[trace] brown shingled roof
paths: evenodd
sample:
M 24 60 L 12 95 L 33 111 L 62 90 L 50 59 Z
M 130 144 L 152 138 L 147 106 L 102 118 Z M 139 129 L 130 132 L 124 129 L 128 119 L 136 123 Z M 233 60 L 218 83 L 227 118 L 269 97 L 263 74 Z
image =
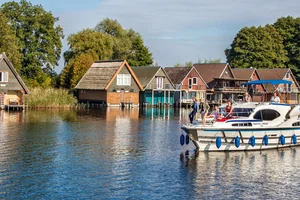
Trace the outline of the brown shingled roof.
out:
M 255 70 L 256 69 L 250 68 L 233 68 L 232 71 L 234 74 L 235 78 L 239 79 L 250 80 L 251 77 Z
M 272 69 L 257 69 L 258 75 L 260 76 L 261 80 L 280 80 L 284 79 L 284 78 L 286 74 L 290 69 L 288 68 L 274 68 Z M 264 85 L 265 88 L 267 93 L 273 93 L 276 89 L 277 88 L 272 85 Z
M 227 65 L 226 63 L 206 63 L 204 64 L 195 64 L 193 65 L 204 80 L 209 87 L 213 87 L 213 86 L 215 82 L 214 78 L 220 78 L 221 75 Z
M 289 68 L 276 68 L 272 69 L 257 69 L 257 71 L 262 81 L 263 80 L 282 80 L 285 76 L 286 74 L 289 70 Z
M 189 67 L 168 67 L 164 68 L 165 71 L 173 83 L 174 84 L 181 84 L 184 79 L 190 71 L 193 68 Z

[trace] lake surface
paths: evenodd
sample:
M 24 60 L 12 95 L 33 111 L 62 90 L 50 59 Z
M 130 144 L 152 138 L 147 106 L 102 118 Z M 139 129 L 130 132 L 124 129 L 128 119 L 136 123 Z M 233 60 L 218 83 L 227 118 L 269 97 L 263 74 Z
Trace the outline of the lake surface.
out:
M 0 199 L 173 199 L 299 199 L 300 193 L 300 148 L 254 152 L 218 153 L 195 153 L 193 144 L 181 146 L 179 140 L 181 134 L 180 125 L 188 122 L 188 116 L 189 110 L 159 109 L 141 109 L 135 108 L 122 110 L 118 108 L 88 110 L 28 110 L 21 112 L 10 112 L 0 111 Z

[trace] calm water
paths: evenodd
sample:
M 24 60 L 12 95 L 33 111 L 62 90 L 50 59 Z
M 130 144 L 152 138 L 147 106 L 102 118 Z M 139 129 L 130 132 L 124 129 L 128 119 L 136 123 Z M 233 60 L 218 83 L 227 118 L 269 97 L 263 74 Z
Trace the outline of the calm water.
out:
M 85 111 L 29 110 L 22 112 L 0 112 L 0 199 L 298 199 L 300 195 L 300 148 L 256 152 L 224 153 L 195 153 L 193 144 L 183 146 L 179 145 L 179 138 L 182 133 L 178 125 L 188 122 L 187 116 L 188 110 L 148 110 L 109 108 Z

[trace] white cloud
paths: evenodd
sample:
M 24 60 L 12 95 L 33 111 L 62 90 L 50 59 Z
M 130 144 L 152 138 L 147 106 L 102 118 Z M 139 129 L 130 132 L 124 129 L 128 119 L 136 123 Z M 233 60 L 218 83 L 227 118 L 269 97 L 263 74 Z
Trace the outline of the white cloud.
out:
M 296 0 L 291 0 L 287 1 L 281 0 L 213 0 L 208 1 L 198 0 L 105 0 L 82 10 L 78 9 L 71 11 L 72 7 L 68 8 L 68 11 L 52 11 L 56 16 L 60 17 L 60 23 L 64 29 L 67 38 L 70 33 L 75 33 L 85 28 L 92 28 L 99 22 L 105 18 L 117 19 L 124 28 L 132 28 L 140 33 L 143 37 L 145 43 L 153 54 L 155 61 L 162 66 L 174 66 L 177 62 L 184 63 L 190 61 L 196 62 L 199 59 L 216 59 L 220 58 L 225 62 L 224 50 L 229 47 L 233 39 L 239 30 L 246 26 L 253 26 L 264 25 L 268 23 L 274 23 L 278 18 L 290 15 L 294 17 L 298 17 L 300 2 Z M 81 1 L 84 4 L 88 4 L 89 0 Z M 66 42 L 64 42 L 64 50 L 66 50 Z

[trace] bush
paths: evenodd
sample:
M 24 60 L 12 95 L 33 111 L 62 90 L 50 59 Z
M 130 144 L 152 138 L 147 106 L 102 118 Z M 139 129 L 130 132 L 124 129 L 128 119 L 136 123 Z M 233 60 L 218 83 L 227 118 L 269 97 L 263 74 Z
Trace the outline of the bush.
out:
M 33 88 L 29 90 L 31 93 L 25 96 L 25 104 L 30 107 L 52 107 L 56 108 L 61 107 L 73 107 L 77 106 L 77 100 L 74 96 L 73 94 L 69 94 L 67 90 L 63 89 L 45 88 L 47 89 L 41 88 Z

